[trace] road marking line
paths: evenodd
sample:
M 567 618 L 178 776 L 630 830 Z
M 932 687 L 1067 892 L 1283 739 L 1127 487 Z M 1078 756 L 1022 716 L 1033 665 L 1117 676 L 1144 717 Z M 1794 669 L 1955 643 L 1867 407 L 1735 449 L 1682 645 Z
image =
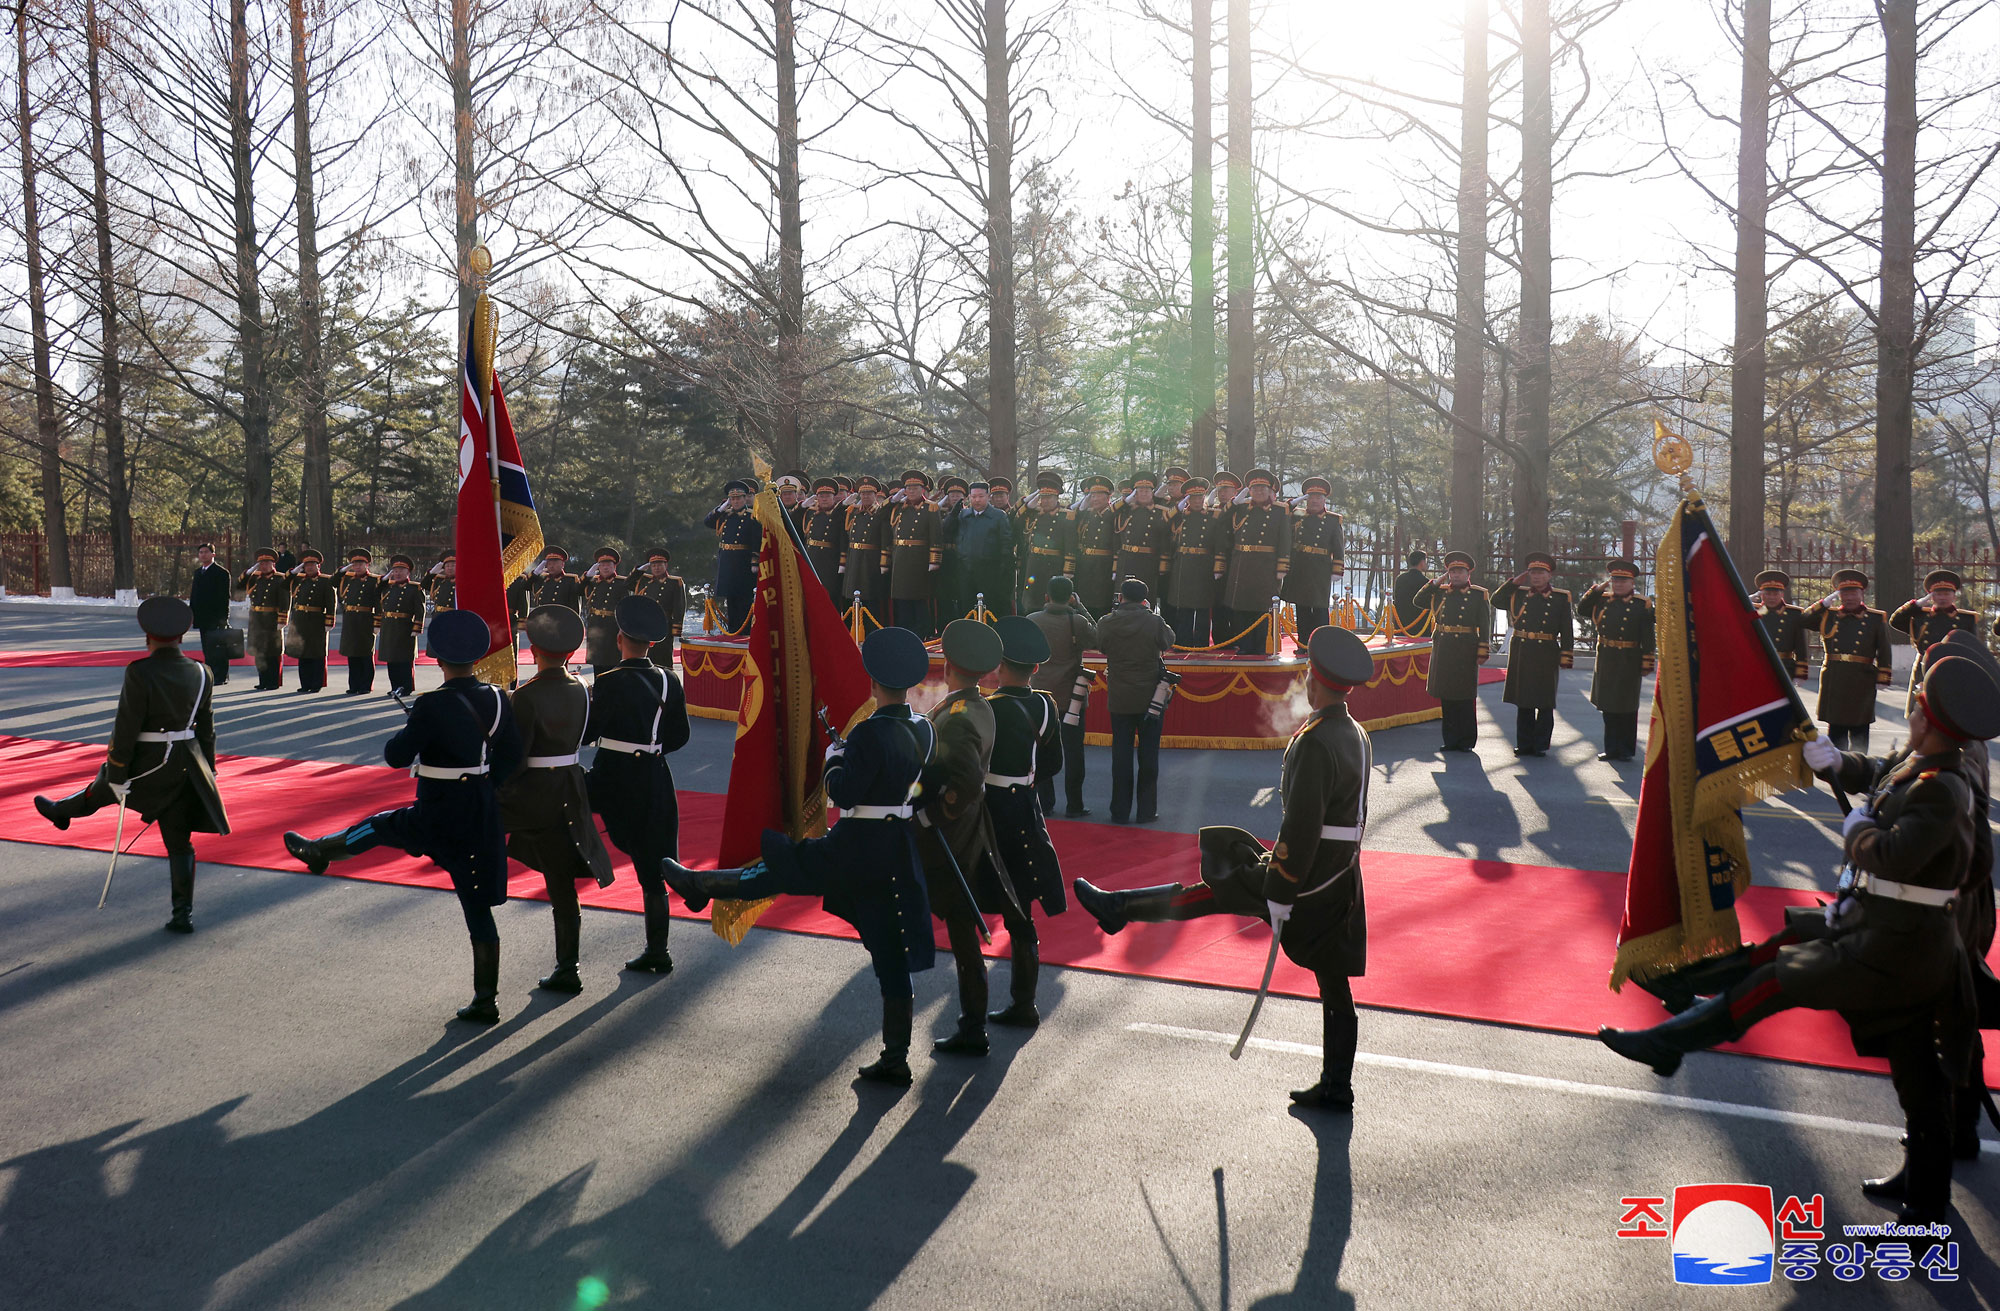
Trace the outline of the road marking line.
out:
M 1532 1075 L 1362 1052 L 1356 1055 L 1357 1064 L 1421 1074 L 1438 1075 L 1515 1087 L 1559 1092 L 1656 1107 L 1778 1123 L 1796 1127 L 1895 1140 L 1903 1134 L 1903 1128 L 1769 1108 Z M 1170 1025 L 1137 1022 L 1126 1025 L 1127 1031 L 1226 1045 L 1236 1042 L 1236 1035 Z M 1321 1045 L 1253 1037 L 1249 1047 L 1281 1053 L 1319 1057 L 1322 1053 Z M 1982 1152 L 1995 1152 L 1995 1144 L 1982 1141 Z

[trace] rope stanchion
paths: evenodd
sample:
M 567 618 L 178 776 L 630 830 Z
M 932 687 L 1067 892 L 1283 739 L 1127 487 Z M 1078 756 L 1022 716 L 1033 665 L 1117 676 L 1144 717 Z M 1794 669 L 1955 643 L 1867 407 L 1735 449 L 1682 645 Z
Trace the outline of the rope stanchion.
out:
M 1172 649 L 1177 652 L 1196 653 L 1219 651 L 1233 646 L 1270 622 L 1270 614 L 1259 614 L 1248 627 L 1229 639 L 1218 641 L 1206 646 L 1189 646 L 1175 645 Z

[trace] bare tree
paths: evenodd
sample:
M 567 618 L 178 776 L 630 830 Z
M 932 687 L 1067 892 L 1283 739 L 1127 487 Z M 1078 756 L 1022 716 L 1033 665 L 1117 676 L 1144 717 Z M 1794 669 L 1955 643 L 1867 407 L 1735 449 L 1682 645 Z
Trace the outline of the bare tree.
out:
M 1878 0 L 1876 7 L 1884 36 L 1883 125 L 1881 164 L 1882 204 L 1879 305 L 1876 321 L 1876 559 L 1878 596 L 1889 597 L 1915 594 L 1911 484 L 1916 352 L 1916 205 L 1918 0 Z
M 1454 542 L 1484 558 L 1485 419 L 1484 407 L 1487 322 L 1486 291 L 1489 199 L 1488 152 L 1489 79 L 1488 58 L 1489 17 L 1486 0 L 1466 0 L 1462 32 L 1463 54 L 1456 248 L 1456 290 L 1451 391 L 1451 418 L 1453 423 L 1450 531 Z
M 308 56 L 309 37 L 306 0 L 289 0 L 290 50 L 293 98 L 293 144 L 297 240 L 300 398 L 303 435 L 303 487 L 306 527 L 313 540 L 331 545 L 334 535 L 331 463 L 328 441 L 320 266 L 312 136 L 312 72 Z
M 120 355 L 120 306 L 114 259 L 104 111 L 103 55 L 107 32 L 100 22 L 96 0 L 85 0 L 85 20 L 92 222 L 96 257 L 96 300 L 99 320 L 100 348 L 98 417 L 105 441 L 113 563 L 113 594 L 131 591 L 135 586 L 130 491 L 124 429 L 123 364 Z
M 1191 314 L 1191 408 L 1190 467 L 1197 475 L 1206 477 L 1216 468 L 1215 325 L 1213 149 L 1213 0 L 1193 0 L 1191 32 L 1193 94 L 1191 109 L 1192 164 L 1190 210 Z
M 1255 352 L 1253 238 L 1254 208 L 1254 162 L 1252 136 L 1252 57 L 1249 0 L 1228 0 L 1227 226 L 1228 317 L 1227 396 L 1227 458 L 1240 475 L 1255 460 Z
M 1771 0 L 1742 0 L 1742 58 L 1736 200 L 1735 321 L 1731 379 L 1729 549 L 1739 569 L 1751 575 L 1763 568 L 1765 527 L 1766 337 L 1768 329 L 1768 245 L 1766 232 L 1769 210 L 1767 139 L 1770 126 L 1772 27 Z
M 1520 566 L 1527 551 L 1547 548 L 1549 515 L 1548 482 L 1553 269 L 1551 241 L 1554 145 L 1553 80 L 1549 0 L 1522 0 L 1520 15 L 1520 49 L 1522 84 L 1520 226 L 1521 230 L 1520 303 L 1514 372 L 1519 442 L 1523 456 L 1514 485 L 1514 564 Z
M 30 53 L 30 5 L 24 0 L 15 16 L 18 82 L 18 120 L 22 174 L 22 216 L 32 344 L 32 367 L 43 524 L 49 551 L 52 594 L 60 597 L 73 591 L 61 473 L 60 432 L 57 416 L 46 302 L 37 175 L 39 166 L 33 140 L 32 67 Z

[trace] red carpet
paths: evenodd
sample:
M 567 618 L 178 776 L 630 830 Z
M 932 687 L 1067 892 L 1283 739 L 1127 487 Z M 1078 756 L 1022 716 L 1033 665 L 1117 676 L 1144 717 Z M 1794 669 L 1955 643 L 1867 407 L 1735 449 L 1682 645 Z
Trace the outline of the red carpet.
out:
M 1624 874 L 1371 851 L 1365 859 L 1370 935 L 1369 974 L 1356 982 L 1356 996 L 1366 1005 L 1573 1033 L 1592 1033 L 1600 1023 L 1647 1025 L 1663 1016 L 1658 1004 L 1634 987 L 1614 996 L 1604 985 L 1622 907 Z M 281 832 L 304 823 L 311 830 L 408 802 L 412 786 L 405 772 L 376 767 L 223 756 L 220 774 L 235 833 L 197 840 L 203 861 L 287 871 L 298 869 L 282 848 Z M 1221 916 L 1178 924 L 1136 925 L 1109 939 L 1076 907 L 1043 924 L 1043 958 L 1054 964 L 1254 991 L 1270 940 L 1261 924 Z M 58 834 L 32 811 L 35 792 L 66 792 L 88 780 L 103 757 L 101 747 L 0 736 L 0 807 L 11 839 L 108 852 L 117 814 L 109 809 Z M 1068 870 L 1113 888 L 1195 879 L 1198 855 L 1190 835 L 1054 820 L 1050 827 Z M 1843 1023 L 1830 1014 L 1793 1010 L 1766 1022 L 1731 1050 L 1827 1067 L 1881 1071 L 1883 1064 L 1854 1057 Z M 379 850 L 333 867 L 347 877 L 428 887 L 448 887 L 448 878 L 426 862 Z M 723 807 L 721 794 L 682 791 L 683 849 L 692 863 L 711 864 Z M 1755 886 L 1741 908 L 1746 937 L 1762 938 L 1781 926 L 1784 906 L 1812 900 L 1809 893 Z M 767 927 L 851 938 L 851 930 L 806 899 L 783 899 L 762 920 Z M 584 904 L 637 911 L 640 894 L 621 856 L 619 879 L 610 889 L 586 891 Z M 1291 996 L 1315 996 L 1313 979 L 1280 956 L 1273 989 Z M 540 876 L 517 866 L 510 890 L 520 897 L 542 897 Z M 1987 1083 L 2000 1086 L 2000 1050 L 1987 1056 Z M 149 855 L 164 854 L 150 831 L 132 850 Z M 1005 933 L 996 926 L 994 954 L 1005 955 Z

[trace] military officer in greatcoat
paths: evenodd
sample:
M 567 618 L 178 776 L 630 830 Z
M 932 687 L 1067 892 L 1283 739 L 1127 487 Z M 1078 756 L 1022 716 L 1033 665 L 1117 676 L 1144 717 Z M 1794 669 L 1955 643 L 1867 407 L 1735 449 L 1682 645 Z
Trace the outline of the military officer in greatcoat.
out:
M 313 693 L 324 689 L 326 682 L 328 636 L 335 623 L 337 596 L 333 582 L 320 572 L 323 558 L 318 549 L 307 547 L 301 554 L 297 572 L 292 578 L 288 609 L 291 634 L 298 647 L 299 693 Z
M 736 478 L 726 485 L 726 500 L 707 515 L 702 525 L 715 533 L 717 545 L 715 597 L 722 608 L 724 625 L 729 632 L 738 632 L 747 624 L 754 592 L 756 564 L 762 543 L 762 528 L 752 509 L 750 481 Z
M 777 476 L 773 481 L 773 489 L 777 493 L 782 511 L 796 523 L 801 520 L 806 508 L 806 476 L 803 471 L 793 470 Z
M 1441 704 L 1442 749 L 1447 752 L 1475 752 L 1478 735 L 1478 702 L 1479 670 L 1489 658 L 1493 606 L 1487 590 L 1470 581 L 1475 561 L 1469 552 L 1454 549 L 1444 555 L 1445 575 L 1425 583 L 1410 599 L 1414 612 L 1429 611 L 1432 651 L 1426 688 Z
M 1012 882 L 1021 918 L 1006 924 L 1010 948 L 1010 1005 L 986 1015 L 989 1022 L 1009 1027 L 1035 1028 L 1040 1023 L 1036 1000 L 1039 965 L 1038 938 L 1033 921 L 1033 904 L 1039 902 L 1045 915 L 1054 916 L 1067 910 L 1067 893 L 1036 789 L 1044 770 L 1053 775 L 1063 763 L 1059 716 L 1053 696 L 1031 685 L 1036 671 L 1052 655 L 1047 636 L 1031 618 L 1004 616 L 994 625 L 1004 648 L 997 689 L 987 698 L 995 716 L 995 739 L 986 781 L 986 803 L 1001 861 Z
M 912 975 L 934 965 L 935 948 L 923 870 L 912 821 L 918 783 L 936 738 L 930 721 L 910 712 L 906 691 L 922 682 L 929 672 L 929 653 L 915 633 L 897 626 L 870 632 L 861 649 L 878 709 L 826 752 L 823 779 L 828 800 L 841 816 L 824 837 L 797 841 L 771 829 L 762 834 L 762 860 L 743 869 L 680 872 L 706 898 L 748 900 L 783 894 L 821 897 L 826 911 L 850 923 L 870 954 L 882 1001 L 883 1049 L 879 1058 L 858 1072 L 861 1079 L 907 1088 L 912 1078 L 907 1058 L 914 1024 Z
M 1791 580 L 1782 570 L 1768 569 L 1756 574 L 1755 583 L 1758 590 L 1751 598 L 1752 605 L 1780 658 L 1796 683 L 1806 682 L 1809 672 L 1807 630 L 1803 608 L 1788 603 L 1787 595 Z
M 919 470 L 907 470 L 902 477 L 902 488 L 889 513 L 889 590 L 894 625 L 910 630 L 927 641 L 934 632 L 934 607 L 937 597 L 937 576 L 942 569 L 943 547 L 938 515 L 928 497 L 932 484 L 931 476 Z
M 1023 609 L 1029 612 L 1046 602 L 1050 579 L 1071 576 L 1077 566 L 1075 536 L 1077 513 L 1061 505 L 1062 479 L 1056 472 L 1046 470 L 1037 474 L 1035 496 L 1025 503 L 1018 515 Z
M 629 579 L 631 594 L 646 597 L 654 601 L 668 618 L 670 631 L 667 637 L 653 644 L 649 651 L 649 659 L 664 669 L 673 667 L 675 644 L 683 635 L 687 600 L 687 587 L 684 577 L 670 573 L 671 553 L 664 545 L 647 549 L 644 567 Z
M 137 619 L 146 637 L 146 655 L 126 665 L 104 765 L 89 785 L 65 798 L 34 797 L 36 811 L 62 831 L 73 821 L 112 805 L 128 806 L 145 823 L 157 823 L 168 861 L 171 916 L 163 928 L 174 933 L 192 933 L 192 899 L 196 866 L 193 833 L 228 834 L 230 829 L 214 771 L 216 750 L 212 713 L 212 676 L 204 664 L 185 658 L 180 644 L 192 622 L 189 607 L 177 598 L 156 595 L 139 604 Z
M 1493 608 L 1506 611 L 1509 617 L 1508 664 L 1503 700 L 1517 707 L 1517 757 L 1545 757 L 1551 743 L 1560 671 L 1573 666 L 1574 610 L 1570 592 L 1551 586 L 1555 560 L 1547 552 L 1532 552 L 1526 557 L 1527 568 L 1492 592 Z
M 282 634 L 287 621 L 291 591 L 291 577 L 277 569 L 278 554 L 274 548 L 262 547 L 257 551 L 254 563 L 242 576 L 239 583 L 245 593 L 249 611 L 246 626 L 246 643 L 258 672 L 257 690 L 275 690 L 282 686 Z
M 1156 501 L 1177 514 L 1183 498 L 1186 484 L 1191 476 L 1188 470 L 1177 466 L 1169 466 L 1162 473 L 1160 486 L 1156 492 Z
M 1290 510 L 1275 501 L 1280 489 L 1276 475 L 1259 467 L 1245 476 L 1248 505 L 1239 505 L 1229 512 L 1228 529 L 1214 563 L 1214 575 L 1220 585 L 1218 607 L 1227 609 L 1239 629 L 1248 629 L 1260 614 L 1269 614 L 1274 597 L 1280 596 L 1291 567 L 1293 531 Z M 1252 632 L 1243 632 L 1232 645 L 1238 653 L 1265 655 L 1268 636 L 1261 625 Z
M 1300 485 L 1304 506 L 1291 524 L 1292 548 L 1290 567 L 1280 594 L 1293 605 L 1299 642 L 1305 643 L 1313 630 L 1331 622 L 1331 596 L 1334 585 L 1344 577 L 1344 526 L 1342 516 L 1327 508 L 1331 485 L 1325 477 L 1314 476 L 1304 479 Z
M 426 575 L 423 585 L 432 613 L 457 609 L 455 594 L 455 551 L 446 550 Z
M 2000 734 L 2000 691 L 1980 663 L 1970 657 L 1941 655 L 1930 663 L 1909 721 L 1909 746 L 1884 759 L 1841 751 L 1817 736 L 1805 744 L 1807 764 L 1824 778 L 1865 798 L 1841 822 L 1847 870 L 1833 904 L 1792 907 L 1783 932 L 1731 959 L 1729 971 L 1712 970 L 1708 986 L 1723 989 L 1649 1030 L 1599 1030 L 1607 1047 L 1666 1076 L 1677 1071 L 1684 1054 L 1736 1039 L 1764 1018 L 1791 1007 L 1838 1011 L 1848 1023 L 1857 1055 L 1886 1057 L 1906 1125 L 1904 1169 L 1863 1183 L 1863 1192 L 1900 1203 L 1899 1222 L 1922 1225 L 1946 1219 L 1950 1194 L 1953 1086 L 1969 1058 L 1972 995 L 1971 970 L 1953 913 L 1982 819 L 1961 767 L 1965 748 Z
M 577 576 L 568 572 L 568 554 L 562 547 L 551 545 L 546 548 L 538 569 L 517 579 L 508 588 L 510 607 L 516 632 L 522 627 L 529 611 L 540 605 L 562 605 L 582 613 L 583 584 Z
M 1198 477 L 1186 477 L 1180 481 L 1180 498 L 1175 508 L 1171 549 L 1172 554 L 1161 613 L 1183 647 L 1204 648 L 1211 642 L 1211 624 L 1217 587 L 1213 566 L 1225 514 L 1208 506 L 1209 481 Z
M 840 575 L 841 609 L 854 604 L 862 605 L 879 623 L 891 622 L 893 617 L 886 600 L 891 559 L 891 510 L 882 499 L 885 490 L 880 480 L 870 473 L 856 477 L 852 504 L 846 507 Z
M 374 672 L 374 649 L 382 580 L 371 571 L 372 553 L 365 548 L 349 549 L 346 565 L 336 582 L 340 622 L 339 652 L 347 662 L 347 695 L 364 695 L 372 691 Z
M 1301 1106 L 1346 1113 L 1353 1105 L 1351 1074 L 1359 1035 L 1350 979 L 1365 974 L 1367 933 L 1360 857 L 1373 757 L 1368 734 L 1346 709 L 1347 693 L 1373 677 L 1374 663 L 1363 641 L 1350 630 L 1328 626 L 1316 630 L 1308 643 L 1310 716 L 1289 741 L 1281 771 L 1282 814 L 1277 842 L 1269 851 L 1250 833 L 1234 827 L 1204 827 L 1200 833 L 1202 881 L 1189 888 L 1177 883 L 1113 892 L 1079 879 L 1072 884 L 1079 904 L 1111 935 L 1133 922 L 1180 921 L 1225 913 L 1267 920 L 1289 959 L 1316 975 L 1323 1014 L 1323 1070 L 1318 1084 L 1290 1095 Z
M 622 557 L 616 549 L 607 545 L 597 549 L 591 569 L 581 579 L 586 654 L 595 675 L 603 673 L 618 663 L 616 610 L 619 603 L 633 591 L 631 581 L 617 573 Z
M 1115 561 L 1117 537 L 1111 502 L 1113 484 L 1108 478 L 1093 475 L 1084 481 L 1085 499 L 1082 507 L 1074 511 L 1074 552 L 1076 567 L 1072 580 L 1078 598 L 1093 617 L 1108 612 L 1115 603 L 1116 589 Z
M 377 610 L 377 656 L 387 668 L 391 693 L 414 694 L 414 667 L 417 638 L 424 628 L 424 595 L 418 584 L 411 580 L 412 560 L 408 555 L 396 554 L 390 558 L 388 571 L 382 581 Z
M 1802 623 L 1819 631 L 1824 654 L 1816 716 L 1827 725 L 1829 741 L 1838 749 L 1866 752 L 1875 711 L 1877 688 L 1890 686 L 1893 676 L 1891 637 L 1884 612 L 1866 606 L 1862 598 L 1870 580 L 1864 572 L 1852 568 L 1837 571 L 1833 580 L 1836 592 L 1803 610 Z
M 1236 517 L 1244 507 L 1237 501 L 1242 492 L 1242 478 L 1224 469 L 1213 476 L 1211 489 L 1205 500 L 1206 506 L 1216 519 L 1211 535 L 1217 559 L 1226 560 L 1228 541 Z M 1217 572 L 1217 565 L 1211 560 L 1210 571 L 1215 597 L 1211 612 L 1211 646 L 1225 645 L 1256 619 L 1255 613 L 1240 619 L 1231 613 L 1222 600 L 1224 574 Z
M 1149 473 L 1134 474 L 1132 489 L 1113 511 L 1113 523 L 1117 541 L 1114 572 L 1118 579 L 1136 578 L 1146 584 L 1149 597 L 1162 596 L 1162 582 L 1171 557 L 1173 513 L 1155 501 L 1156 479 Z
M 1904 603 L 1887 618 L 1889 627 L 1903 632 L 1910 638 L 1915 652 L 1906 708 L 1914 706 L 1921 686 L 1926 654 L 1956 629 L 1977 634 L 1979 617 L 1976 612 L 1960 609 L 1958 605 L 1962 585 L 1960 577 L 1954 570 L 1940 568 L 1931 571 L 1925 578 L 1925 596 Z
M 374 814 L 351 826 L 315 840 L 293 831 L 283 835 L 287 850 L 314 874 L 324 873 L 330 863 L 384 845 L 430 859 L 450 874 L 472 945 L 474 1000 L 456 1013 L 459 1019 L 478 1024 L 498 1023 L 499 936 L 492 910 L 507 897 L 507 851 L 495 787 L 513 774 L 521 759 L 521 740 L 505 692 L 478 679 L 474 667 L 488 653 L 491 637 L 487 622 L 473 611 L 457 610 L 437 616 L 430 625 L 428 646 L 445 679 L 441 686 L 416 698 L 404 727 L 384 744 L 384 760 L 393 768 L 411 768 L 417 780 L 414 804 Z
M 834 478 L 822 476 L 813 481 L 812 496 L 800 521 L 806 556 L 814 572 L 838 611 L 847 608 L 842 593 L 842 562 L 847 547 L 845 527 L 849 510 L 841 505 L 838 484 Z
M 531 611 L 524 626 L 536 672 L 512 693 L 511 706 L 521 739 L 522 766 L 498 791 L 509 857 L 542 874 L 553 916 L 556 967 L 537 984 L 543 990 L 572 994 L 582 991 L 579 966 L 581 916 L 577 885 L 587 882 L 606 888 L 614 879 L 611 860 L 598 833 L 579 756 L 591 709 L 591 693 L 569 673 L 568 661 L 585 639 L 585 626 L 574 611 L 562 606 L 542 606 Z
M 1651 601 L 1634 590 L 1639 571 L 1632 561 L 1620 559 L 1607 564 L 1608 581 L 1595 584 L 1577 601 L 1578 615 L 1595 627 L 1597 656 L 1589 698 L 1604 716 L 1604 749 L 1599 760 L 1617 762 L 1634 760 L 1637 748 L 1637 725 L 1643 678 L 1653 671 L 1655 660 L 1655 614 Z

